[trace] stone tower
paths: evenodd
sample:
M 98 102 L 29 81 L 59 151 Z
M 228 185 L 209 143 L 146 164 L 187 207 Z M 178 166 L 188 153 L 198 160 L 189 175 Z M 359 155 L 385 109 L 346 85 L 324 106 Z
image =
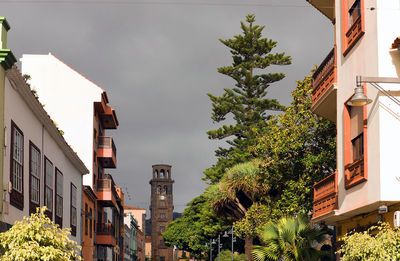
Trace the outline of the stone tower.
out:
M 164 244 L 161 233 L 165 231 L 167 224 L 173 221 L 173 185 L 174 181 L 171 177 L 171 165 L 159 164 L 152 166 L 153 171 L 152 178 L 150 182 L 151 186 L 151 203 L 150 207 L 151 215 L 151 222 L 152 258 L 161 261 L 173 261 L 173 247 L 168 247 Z

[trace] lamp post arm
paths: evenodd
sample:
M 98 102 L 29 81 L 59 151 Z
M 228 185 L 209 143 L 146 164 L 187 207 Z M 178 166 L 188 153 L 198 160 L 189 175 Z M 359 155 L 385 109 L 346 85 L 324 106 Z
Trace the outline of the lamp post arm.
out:
M 362 76 L 358 76 L 357 79 L 357 81 L 360 81 L 356 83 L 389 83 L 400 84 L 400 78 L 384 77 L 374 77 Z
M 400 100 L 395 97 L 386 90 L 382 88 L 379 84 L 375 83 L 371 83 L 371 85 L 375 87 L 378 90 L 383 93 L 390 99 L 399 106 L 400 106 Z
M 378 83 L 385 83 L 400 84 L 400 78 L 384 77 L 376 77 L 360 76 L 356 76 L 356 82 L 357 86 L 361 86 L 362 83 L 369 83 L 379 91 L 383 93 L 395 103 L 400 106 L 400 101 L 386 90 L 379 85 Z

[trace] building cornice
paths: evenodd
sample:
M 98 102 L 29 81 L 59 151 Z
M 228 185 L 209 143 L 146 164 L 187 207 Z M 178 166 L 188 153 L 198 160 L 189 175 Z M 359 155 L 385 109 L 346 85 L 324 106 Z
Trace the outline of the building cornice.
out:
M 10 49 L 0 49 L 0 63 L 4 69 L 5 70 L 7 70 L 11 68 L 17 60 L 13 54 Z
M 28 106 L 31 110 L 36 116 L 43 125 L 50 135 L 59 146 L 63 152 L 66 156 L 82 175 L 89 173 L 89 171 L 81 160 L 78 156 L 67 143 L 64 138 L 59 131 L 48 114 L 44 109 L 42 105 L 38 100 L 33 94 L 29 85 L 25 81 L 18 68 L 14 66 L 10 69 L 6 71 L 6 76 L 10 82 L 12 86 L 21 96 L 25 101 Z
M 84 191 L 87 196 L 93 201 L 91 202 L 95 202 L 97 200 L 97 196 L 96 195 L 90 186 L 88 186 L 84 185 L 83 188 L 84 186 Z

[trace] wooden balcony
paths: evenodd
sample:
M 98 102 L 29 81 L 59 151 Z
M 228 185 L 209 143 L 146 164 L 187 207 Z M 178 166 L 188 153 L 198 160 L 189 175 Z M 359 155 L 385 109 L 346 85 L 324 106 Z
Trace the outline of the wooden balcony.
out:
M 364 33 L 362 26 L 362 16 L 360 15 L 352 25 L 346 33 L 345 36 L 344 49 L 344 53 L 342 54 L 346 55 L 362 36 Z
M 106 174 L 105 179 L 98 179 L 97 182 L 97 190 L 96 194 L 98 199 L 98 203 L 102 206 L 107 207 L 113 207 L 118 208 L 118 202 L 119 198 L 117 193 L 116 191 L 115 184 L 111 176 L 112 175 Z
M 337 104 L 336 105 L 337 97 L 337 91 L 336 87 L 337 77 L 337 73 L 336 48 L 334 47 L 316 70 L 313 75 L 312 105 L 311 110 L 316 114 L 320 116 L 333 122 L 336 122 L 336 118 Z
M 104 129 L 117 129 L 117 127 L 119 124 L 116 114 L 114 109 L 109 106 L 106 105 L 104 113 L 100 114 L 100 118 L 102 125 Z
M 334 173 L 319 182 L 314 184 L 314 192 L 313 215 L 313 219 L 330 212 L 338 208 L 338 198 L 337 175 L 336 170 Z
M 116 168 L 117 166 L 117 162 L 116 157 L 117 152 L 116 147 L 112 138 L 110 137 L 100 136 L 98 142 L 97 157 L 99 162 L 103 168 Z
M 345 166 L 345 188 L 348 189 L 365 181 L 367 181 L 367 178 L 364 171 L 364 159 L 359 160 Z
M 97 224 L 96 233 L 96 244 L 101 245 L 105 245 L 115 247 L 116 245 L 115 228 L 113 224 L 109 223 L 99 223 Z
M 308 2 L 318 10 L 329 19 L 332 21 L 334 21 L 335 17 L 335 0 L 305 0 Z

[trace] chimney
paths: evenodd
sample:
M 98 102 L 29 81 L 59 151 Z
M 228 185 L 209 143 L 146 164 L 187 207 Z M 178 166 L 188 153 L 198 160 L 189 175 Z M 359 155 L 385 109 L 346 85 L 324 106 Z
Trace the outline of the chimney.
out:
M 1 30 L 0 33 L 0 63 L 5 70 L 6 70 L 12 67 L 12 66 L 16 61 L 16 59 L 10 49 L 7 49 L 7 33 L 10 28 L 10 27 L 5 17 L 0 17 Z
M 0 17 L 1 30 L 0 41 L 0 49 L 6 49 L 7 47 L 7 32 L 9 31 L 10 27 L 5 17 Z

